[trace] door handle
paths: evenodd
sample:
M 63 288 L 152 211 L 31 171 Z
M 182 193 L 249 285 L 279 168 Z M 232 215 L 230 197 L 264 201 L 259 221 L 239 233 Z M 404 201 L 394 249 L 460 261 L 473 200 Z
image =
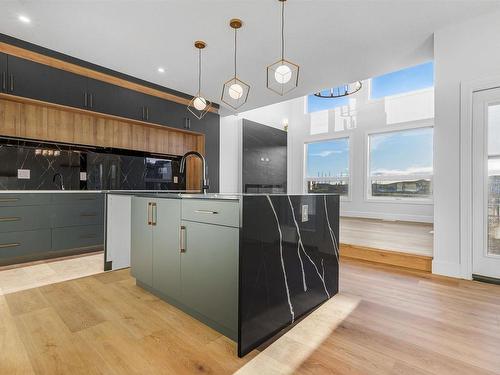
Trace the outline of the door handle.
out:
M 157 205 L 154 201 L 152 204 L 152 225 L 155 226 L 156 226 L 157 222 Z
M 147 217 L 147 221 L 148 225 L 151 225 L 152 223 L 151 213 L 151 209 L 152 203 L 150 202 L 148 202 Z
M 182 225 L 180 228 L 180 253 L 185 253 L 186 251 L 185 241 L 186 231 L 186 227 Z
M 149 120 L 149 107 L 146 107 L 146 120 Z
M 143 105 L 142 110 L 142 120 L 145 120 L 145 108 Z
M 84 92 L 84 107 L 87 108 L 88 106 L 88 93 L 86 92 Z
M 5 91 L 6 89 L 6 72 L 2 72 L 2 90 Z
M 90 108 L 93 108 L 93 95 L 91 92 L 89 95 L 89 104 Z
M 9 82 L 10 87 L 10 91 L 13 92 L 14 90 L 14 76 L 15 75 L 11 74 L 10 73 L 9 78 L 10 84 Z

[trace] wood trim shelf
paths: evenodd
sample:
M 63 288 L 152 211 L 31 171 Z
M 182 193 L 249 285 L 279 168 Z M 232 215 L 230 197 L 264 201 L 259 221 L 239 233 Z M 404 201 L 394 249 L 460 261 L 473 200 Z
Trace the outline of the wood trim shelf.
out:
M 346 244 L 340 244 L 340 253 L 341 257 L 354 259 L 400 267 L 415 270 L 427 272 L 432 272 L 432 257 L 422 255 L 384 250 L 361 246 Z
M 7 54 L 32 61 L 83 76 L 98 80 L 129 89 L 177 103 L 185 105 L 189 105 L 190 99 L 179 96 L 159 90 L 142 85 L 120 78 L 71 63 L 51 57 L 2 42 L 0 42 L 0 51 Z M 219 113 L 217 108 L 211 107 L 209 111 L 215 113 Z

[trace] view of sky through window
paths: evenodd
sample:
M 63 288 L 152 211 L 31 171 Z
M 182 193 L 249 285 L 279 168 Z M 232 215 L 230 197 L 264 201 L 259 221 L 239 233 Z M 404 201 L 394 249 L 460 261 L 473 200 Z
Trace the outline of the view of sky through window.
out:
M 370 99 L 379 99 L 388 96 L 395 95 L 427 88 L 434 86 L 434 63 L 432 61 L 375 77 L 371 79 L 371 86 Z M 307 112 L 311 113 L 314 112 L 333 109 L 348 104 L 349 96 L 331 99 L 316 97 L 313 93 L 307 96 Z M 328 94 L 329 90 L 324 90 L 324 94 Z
M 307 146 L 307 166 L 306 170 L 307 177 L 340 177 L 348 175 L 349 169 L 349 138 L 339 138 L 322 142 L 309 143 Z
M 434 86 L 434 65 L 432 61 L 430 62 L 407 68 L 372 78 L 371 83 L 371 89 L 370 98 L 375 99 L 382 98 L 386 96 L 394 95 L 426 88 Z
M 417 174 L 432 174 L 433 168 L 433 129 L 430 127 L 383 133 L 375 134 L 370 135 L 370 177 L 387 175 L 394 176 L 409 176 Z
M 348 96 L 337 98 L 320 98 L 312 94 L 307 97 L 307 110 L 309 113 L 314 112 L 333 109 L 340 106 L 349 104 L 349 98 Z

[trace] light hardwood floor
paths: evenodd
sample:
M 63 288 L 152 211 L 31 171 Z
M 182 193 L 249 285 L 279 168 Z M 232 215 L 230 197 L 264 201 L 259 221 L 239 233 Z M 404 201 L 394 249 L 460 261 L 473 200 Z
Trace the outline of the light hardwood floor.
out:
M 14 266 L 0 267 L 0 295 L 6 294 L 73 279 L 104 272 L 104 252 L 95 253 L 50 260 L 33 262 L 28 264 L 22 264 Z
M 270 345 L 241 359 L 236 358 L 234 343 L 207 327 L 137 287 L 128 270 L 106 273 L 0 296 L 0 374 L 229 374 L 236 371 L 240 374 L 440 374 L 500 374 L 500 287 L 470 281 L 442 278 L 436 276 L 347 260 L 343 260 L 341 266 L 341 292 L 300 322 Z
M 344 244 L 348 244 L 384 250 L 404 252 L 421 255 L 429 256 L 433 256 L 433 224 L 427 223 L 406 222 L 398 221 L 394 222 L 363 218 L 340 217 L 340 242 Z

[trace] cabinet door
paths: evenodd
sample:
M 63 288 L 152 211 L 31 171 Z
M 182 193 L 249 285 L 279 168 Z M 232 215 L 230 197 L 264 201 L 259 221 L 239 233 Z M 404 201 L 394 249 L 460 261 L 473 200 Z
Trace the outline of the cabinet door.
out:
M 6 92 L 7 88 L 7 55 L 3 53 L 0 53 L 0 92 Z
M 153 213 L 154 222 L 153 231 L 153 287 L 157 290 L 169 297 L 179 299 L 180 293 L 180 217 L 181 213 L 180 200 L 176 199 L 159 199 L 154 202 Z
M 149 286 L 152 286 L 152 240 L 152 225 L 148 224 L 152 221 L 152 212 L 151 200 L 139 197 L 133 197 L 132 200 L 131 238 L 131 273 L 137 280 Z M 123 230 L 126 234 L 126 229 Z
M 9 55 L 8 62 L 7 92 L 15 95 L 39 100 L 73 107 L 84 108 L 85 100 L 84 96 L 86 83 L 86 77 L 24 59 Z
M 142 120 L 142 110 L 143 106 L 142 95 L 135 91 L 94 79 L 88 79 L 87 84 L 87 88 L 89 95 L 89 99 L 88 104 L 90 109 L 96 112 L 108 114 L 138 120 Z
M 182 224 L 185 228 L 185 252 L 181 254 L 181 301 L 185 304 L 212 321 L 227 328 L 233 332 L 237 331 L 237 304 L 238 282 L 238 238 L 239 229 L 196 222 L 182 221 Z

